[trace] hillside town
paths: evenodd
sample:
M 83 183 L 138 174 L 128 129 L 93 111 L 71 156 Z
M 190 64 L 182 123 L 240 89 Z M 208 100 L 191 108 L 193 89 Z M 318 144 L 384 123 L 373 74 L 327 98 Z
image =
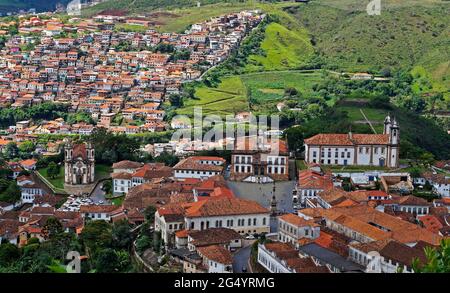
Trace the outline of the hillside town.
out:
M 276 107 L 288 108 L 292 116 L 278 108 L 269 122 L 280 122 L 281 127 L 268 127 L 262 103 L 240 110 L 239 101 L 244 93 L 202 83 L 201 89 L 212 93 L 225 92 L 238 105 L 234 123 L 244 126 L 242 134 L 233 128 L 233 134 L 212 135 L 213 125 L 191 125 L 191 121 L 172 119 L 183 95 L 189 95 L 189 85 L 204 82 L 204 76 L 215 69 L 238 55 L 239 49 L 250 44 L 249 37 L 269 17 L 260 10 L 241 10 L 189 25 L 183 32 L 160 32 L 152 19 L 106 10 L 89 17 L 70 15 L 59 17 L 55 13 L 25 14 L 14 19 L 0 18 L 0 228 L 0 272 L 44 272 L 249 273 L 420 273 L 429 267 L 431 252 L 442 251 L 450 239 L 450 164 L 444 144 L 428 149 L 411 132 L 411 123 L 398 108 L 390 105 L 390 97 L 369 97 L 371 114 L 381 116 L 381 123 L 365 117 L 363 91 L 349 92 L 353 100 L 340 102 L 342 107 L 358 106 L 358 111 L 340 116 L 325 106 L 339 99 L 328 91 L 331 86 L 314 83 L 310 90 L 300 94 L 292 85 L 259 92 L 241 83 L 250 96 L 280 94 L 287 102 L 276 101 Z M 392 77 L 376 77 L 368 73 L 358 73 L 343 82 L 362 82 L 357 86 L 381 87 L 387 91 Z M 260 44 L 246 53 L 245 60 L 252 66 L 262 66 L 256 58 L 264 55 Z M 315 75 L 310 64 L 286 71 Z M 67 255 L 74 252 L 80 264 L 76 270 L 70 267 Z M 349 122 L 349 116 L 360 113 L 366 119 Z M 174 138 L 178 130 L 188 131 L 189 137 Z M 251 123 L 254 114 L 260 117 L 255 132 Z M 322 100 L 312 94 L 313 88 L 325 96 Z M 309 100 L 304 103 L 289 103 L 288 99 Z M 336 92 L 343 90 L 335 77 Z M 194 91 L 188 99 L 200 100 Z M 261 31 L 259 37 L 265 38 L 267 32 Z
M 380 158 L 366 165 L 375 169 L 349 173 L 332 171 L 331 164 L 320 164 L 325 157 L 347 158 L 347 153 L 339 148 L 350 148 L 347 140 L 366 145 L 357 147 L 355 153 L 373 157 L 378 153 L 384 157 L 383 145 L 394 147 L 400 136 L 400 126 L 386 117 L 385 134 L 322 134 L 305 140 L 306 150 L 317 144 L 325 152 L 312 155 L 318 162 L 303 161 L 304 167 L 299 169 L 290 167 L 293 162 L 284 140 L 278 140 L 280 152 L 277 156 L 267 155 L 274 142 L 266 137 L 246 137 L 244 150 L 236 143 L 230 161 L 218 156 L 187 155 L 172 167 L 162 163 L 147 163 L 125 160 L 112 164 L 108 175 L 100 180 L 96 173 L 95 150 L 91 143 L 74 143 L 64 140 L 64 184 L 65 190 L 77 190 L 81 193 L 63 194 L 53 186 L 45 176 L 36 170 L 36 162 L 31 159 L 18 162 L 9 162 L 3 167 L 17 183 L 21 199 L 13 203 L 2 202 L 0 209 L 0 238 L 23 248 L 34 238 L 45 243 L 46 220 L 56 218 L 66 232 L 81 235 L 86 225 L 99 220 L 114 224 L 124 221 L 132 227 L 151 225 L 148 232 L 159 238 L 158 247 L 144 247 L 137 255 L 145 271 L 154 271 L 160 257 L 165 256 L 167 269 L 185 272 L 248 272 L 299 273 L 380 272 L 389 273 L 414 271 L 413 262 L 426 263 L 425 247 L 438 247 L 441 240 L 450 236 L 450 195 L 449 162 L 439 162 L 432 166 L 429 172 L 416 177 L 407 172 L 400 172 L 380 162 L 388 163 Z M 426 186 L 435 197 L 432 201 L 414 195 L 416 190 L 423 190 Z M 364 169 L 359 159 L 350 159 Z M 251 149 L 252 142 L 259 146 Z M 286 190 L 285 183 L 292 183 Z
M 16 25 L 19 34 L 9 37 L 0 53 L 0 107 L 22 108 L 45 103 L 52 103 L 68 105 L 68 111 L 72 113 L 80 112 L 87 113 L 91 119 L 70 124 L 60 119 L 39 122 L 29 121 L 20 132 L 27 134 L 73 134 L 88 135 L 97 127 L 103 127 L 114 133 L 134 134 L 144 132 L 154 132 L 163 131 L 171 127 L 163 120 L 166 114 L 162 105 L 168 102 L 171 95 L 178 95 L 183 83 L 199 79 L 203 73 L 213 66 L 223 62 L 249 32 L 260 23 L 264 16 L 257 11 L 243 11 L 239 13 L 226 15 L 193 25 L 183 33 L 160 33 L 150 27 L 149 21 L 112 15 L 99 15 L 91 19 L 70 18 L 65 24 L 58 18 L 43 18 L 38 15 L 27 18 L 19 18 L 19 23 L 0 23 L 0 27 L 6 28 Z M 130 25 L 144 28 L 144 32 L 123 32 L 114 28 L 121 25 Z M 8 30 L 0 30 L 0 34 L 7 35 Z M 8 131 L 14 131 L 14 124 Z

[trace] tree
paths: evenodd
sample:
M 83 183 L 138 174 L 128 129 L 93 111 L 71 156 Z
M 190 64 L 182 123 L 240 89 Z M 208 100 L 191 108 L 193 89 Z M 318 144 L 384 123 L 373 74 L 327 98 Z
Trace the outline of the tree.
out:
M 95 267 L 97 272 L 100 273 L 111 273 L 116 272 L 118 271 L 119 263 L 119 259 L 116 253 L 113 249 L 109 248 L 107 248 L 99 251 L 98 255 L 96 256 Z
M 50 162 L 48 165 L 47 171 L 47 175 L 51 178 L 53 179 L 58 176 L 59 172 L 59 166 L 54 162 Z
M 157 157 L 155 159 L 156 162 L 164 163 L 168 166 L 172 166 L 171 167 L 177 164 L 179 160 L 179 158 L 178 157 L 173 155 L 166 152 L 163 152 Z
M 434 162 L 435 161 L 434 156 L 432 153 L 428 152 L 424 152 L 420 157 L 420 160 L 426 165 L 432 165 Z
M 20 253 L 19 249 L 16 245 L 9 243 L 2 243 L 0 246 L 0 267 L 5 265 L 9 265 L 15 261 L 20 257 Z
M 172 106 L 176 107 L 178 108 L 183 106 L 183 99 L 181 95 L 179 94 L 173 94 L 169 96 L 169 100 Z
M 144 215 L 147 222 L 153 223 L 155 218 L 156 208 L 153 206 L 149 206 L 144 210 Z
M 43 225 L 42 233 L 45 239 L 52 239 L 57 235 L 63 232 L 63 227 L 62 225 L 57 218 L 53 217 L 49 217 L 46 222 L 44 226 Z
M 288 129 L 284 132 L 284 136 L 287 138 L 288 146 L 290 150 L 296 152 L 300 152 L 303 147 L 304 133 L 304 129 L 300 126 L 293 126 Z
M 450 239 L 443 239 L 438 248 L 425 247 L 425 255 L 428 262 L 424 264 L 420 264 L 419 260 L 416 258 L 413 260 L 412 265 L 414 272 L 419 273 L 450 273 Z
M 105 193 L 107 194 L 111 194 L 112 192 L 112 180 L 106 180 L 105 182 L 104 180 L 103 186 L 102 188 Z
M 146 250 L 147 249 L 152 247 L 152 243 L 153 243 L 151 238 L 150 237 L 146 235 L 143 235 L 139 237 L 136 242 L 136 247 L 137 251 L 142 252 Z
M 16 182 L 17 181 L 11 181 L 11 182 L 7 189 L 1 194 L 0 195 L 0 201 L 2 201 L 10 203 L 14 203 L 20 200 L 21 198 L 21 191 L 19 187 Z
M 286 96 L 296 96 L 298 94 L 298 90 L 296 88 L 292 87 L 285 88 L 285 92 L 284 90 Z
M 35 150 L 35 146 L 33 142 L 31 141 L 25 141 L 21 143 L 21 144 L 18 148 L 21 153 L 30 154 Z
M 111 226 L 106 222 L 102 220 L 94 220 L 96 221 L 91 221 L 86 224 L 80 235 L 80 239 L 83 244 L 93 253 L 94 253 L 101 248 L 107 247 L 111 247 L 112 239 Z
M 14 142 L 9 142 L 6 146 L 5 154 L 7 158 L 11 159 L 16 158 L 19 152 L 19 148 L 18 148 L 16 143 Z
M 131 245 L 133 241 L 133 236 L 129 229 L 131 229 L 130 225 L 127 220 L 124 219 L 113 224 L 112 231 L 112 243 L 114 247 L 119 248 L 124 248 L 128 249 Z

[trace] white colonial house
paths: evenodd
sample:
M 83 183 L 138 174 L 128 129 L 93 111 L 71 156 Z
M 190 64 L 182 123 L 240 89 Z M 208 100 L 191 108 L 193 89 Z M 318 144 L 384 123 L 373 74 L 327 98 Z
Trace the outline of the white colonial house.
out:
M 17 178 L 17 184 L 19 187 L 21 191 L 21 199 L 22 203 L 33 203 L 36 197 L 37 196 L 41 196 L 44 194 L 44 190 L 36 183 L 34 179 L 29 176 L 21 176 Z
M 253 201 L 234 198 L 218 198 L 216 199 L 211 199 L 190 203 L 174 205 L 169 205 L 159 208 L 155 214 L 155 231 L 161 231 L 162 237 L 166 243 L 174 243 L 175 239 L 175 233 L 180 230 L 205 230 L 211 228 L 227 228 L 232 229 L 242 235 L 251 234 L 270 233 L 270 211 L 259 204 Z
M 308 163 L 317 163 L 325 165 L 349 165 L 376 166 L 394 168 L 399 166 L 399 135 L 400 133 L 398 123 L 394 118 L 391 123 L 391 119 L 388 115 L 384 122 L 384 129 L 383 134 L 354 134 L 350 132 L 347 134 L 318 134 L 305 140 L 305 161 Z
M 174 177 L 182 179 L 190 178 L 205 179 L 213 176 L 220 175 L 224 169 L 225 159 L 220 157 L 204 156 L 192 156 L 182 160 L 173 167 L 174 173 Z
M 121 161 L 113 165 L 113 172 L 111 176 L 113 180 L 113 190 L 114 194 L 127 194 L 131 188 L 148 182 L 155 178 L 172 177 L 172 168 L 166 166 L 162 163 L 153 163 L 143 164 L 135 162 L 129 161 Z
M 278 241 L 290 243 L 295 247 L 299 247 L 299 240 L 304 238 L 313 239 L 317 239 L 320 235 L 320 226 L 312 220 L 306 220 L 306 219 L 293 214 L 286 214 L 279 217 L 278 220 Z
M 206 246 L 197 248 L 198 253 L 203 259 L 203 263 L 208 267 L 208 273 L 232 273 L 233 269 L 232 265 L 233 263 L 233 259 L 231 254 L 229 250 L 224 247 L 220 245 L 212 245 L 210 246 Z
M 108 222 L 111 221 L 111 216 L 113 212 L 119 209 L 119 207 L 114 205 L 82 205 L 80 208 L 79 212 L 80 212 L 83 218 L 88 218 L 92 220 L 103 220 Z

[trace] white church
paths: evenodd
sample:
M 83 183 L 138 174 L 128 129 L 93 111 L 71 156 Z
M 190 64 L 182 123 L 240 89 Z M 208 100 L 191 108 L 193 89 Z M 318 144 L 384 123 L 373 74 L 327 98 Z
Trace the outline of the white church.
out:
M 384 167 L 395 168 L 399 166 L 399 126 L 395 118 L 393 120 L 389 115 L 385 118 L 383 134 L 353 134 L 351 131 L 347 134 L 318 134 L 305 140 L 305 161 L 308 163 L 316 163 L 326 165 L 343 165 L 380 166 Z

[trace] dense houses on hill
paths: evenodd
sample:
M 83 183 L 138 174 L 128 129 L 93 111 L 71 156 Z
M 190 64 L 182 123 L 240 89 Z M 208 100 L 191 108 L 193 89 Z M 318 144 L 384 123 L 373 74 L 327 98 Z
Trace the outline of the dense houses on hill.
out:
M 34 134 L 50 133 L 55 134 L 90 134 L 95 127 L 104 127 L 115 133 L 135 134 L 142 132 L 152 132 L 165 130 L 168 126 L 163 120 L 165 115 L 161 105 L 170 95 L 179 93 L 183 82 L 198 79 L 205 70 L 225 60 L 251 29 L 258 25 L 264 16 L 255 11 L 244 11 L 214 18 L 194 25 L 183 33 L 162 33 L 150 28 L 143 32 L 123 32 L 113 28 L 123 22 L 146 26 L 150 23 L 133 19 L 109 18 L 105 15 L 99 18 L 89 19 L 72 18 L 65 24 L 58 18 L 42 19 L 38 16 L 19 19 L 19 34 L 8 38 L 0 55 L 0 107 L 12 107 L 17 108 L 48 102 L 68 104 L 73 112 L 87 112 L 95 123 L 77 123 L 70 125 L 60 120 L 50 121 L 37 125 L 29 124 L 16 130 L 21 133 Z M 184 57 L 178 57 L 177 52 L 185 52 Z M 30 35 L 39 35 L 39 40 Z

